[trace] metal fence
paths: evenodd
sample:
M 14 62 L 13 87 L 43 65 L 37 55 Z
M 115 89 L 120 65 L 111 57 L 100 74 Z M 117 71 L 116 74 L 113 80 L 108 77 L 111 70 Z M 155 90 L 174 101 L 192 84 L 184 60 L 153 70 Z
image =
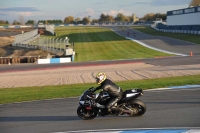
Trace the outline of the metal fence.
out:
M 39 49 L 50 52 L 56 54 L 65 54 L 66 50 L 66 44 L 69 44 L 69 40 L 68 39 L 54 38 L 41 38 L 39 33 L 38 35 L 38 29 L 35 29 L 35 30 L 28 32 L 16 35 L 15 36 L 15 40 L 12 44 L 12 46 L 21 47 L 32 49 Z M 46 26 L 47 30 L 53 34 L 54 34 L 54 27 L 52 26 Z
M 55 34 L 54 29 L 55 28 L 54 25 L 46 25 L 45 29 L 46 27 L 46 31 L 49 31 L 53 36 Z
M 200 35 L 200 31 L 188 30 L 177 30 L 173 29 L 175 30 L 167 29 L 160 29 L 156 28 L 156 25 L 155 24 L 150 26 L 152 27 L 152 28 L 158 31 L 165 32 L 176 33 L 189 34 L 196 34 Z
M 70 44 L 69 43 L 67 39 L 53 38 L 44 38 L 38 37 L 40 38 L 37 38 L 26 45 L 29 45 L 29 47 L 38 49 L 42 49 L 42 50 L 57 54 L 64 54 L 66 49 L 66 44 Z
M 38 29 L 35 29 L 35 30 L 28 32 L 16 35 L 15 36 L 15 40 L 12 44 L 12 46 L 19 46 L 21 44 L 26 44 L 31 41 L 35 39 L 40 36 L 38 33 Z

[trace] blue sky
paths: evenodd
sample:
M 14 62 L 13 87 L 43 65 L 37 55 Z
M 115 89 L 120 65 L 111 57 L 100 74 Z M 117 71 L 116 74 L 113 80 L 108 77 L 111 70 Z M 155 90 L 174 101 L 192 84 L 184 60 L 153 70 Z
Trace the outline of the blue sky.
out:
M 7 20 L 12 23 L 14 19 L 15 20 L 19 20 L 21 17 L 25 22 L 28 20 L 33 20 L 37 21 L 40 20 L 59 19 L 64 20 L 64 18 L 68 16 L 72 16 L 75 18 L 82 18 L 87 16 L 91 16 L 91 19 L 98 19 L 102 13 L 111 15 L 115 17 L 117 13 L 122 13 L 127 16 L 129 15 L 136 14 L 137 17 L 142 17 L 148 13 L 166 13 L 167 11 L 185 8 L 187 8 L 191 0 L 0 0 L 0 20 Z

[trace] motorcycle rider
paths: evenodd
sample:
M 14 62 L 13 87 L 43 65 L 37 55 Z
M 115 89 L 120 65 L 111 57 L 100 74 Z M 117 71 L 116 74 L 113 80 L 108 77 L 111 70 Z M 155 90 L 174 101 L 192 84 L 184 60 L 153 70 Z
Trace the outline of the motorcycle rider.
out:
M 113 111 L 114 110 L 118 112 L 117 115 L 124 113 L 122 109 L 117 109 L 115 105 L 118 101 L 120 101 L 123 96 L 123 90 L 109 79 L 107 79 L 106 74 L 102 72 L 101 72 L 96 75 L 96 80 L 97 84 L 99 84 L 101 85 L 93 89 L 92 91 L 95 91 L 101 89 L 103 90 L 100 94 L 98 98 L 94 101 L 96 102 L 100 101 L 101 97 L 105 91 L 106 92 L 109 94 L 109 95 L 111 99 L 110 100 L 106 106 L 109 112 Z

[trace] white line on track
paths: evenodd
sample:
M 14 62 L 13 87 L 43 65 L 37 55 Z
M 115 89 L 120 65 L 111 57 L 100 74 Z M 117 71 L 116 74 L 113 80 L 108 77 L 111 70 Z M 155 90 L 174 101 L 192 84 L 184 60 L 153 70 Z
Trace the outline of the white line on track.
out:
M 146 44 L 140 41 L 127 37 L 126 38 L 128 39 L 138 43 L 143 46 L 151 49 L 165 53 L 178 55 L 181 56 L 187 56 L 189 55 L 177 53 L 171 52 L 164 50 L 153 47 Z
M 110 129 L 94 130 L 81 130 L 73 131 L 57 132 L 52 132 L 55 133 L 170 133 L 168 132 L 173 133 L 171 132 L 176 133 L 200 133 L 200 128 L 198 127 L 175 127 L 171 128 L 170 127 L 166 128 L 133 128 L 129 129 L 131 128 L 123 129 Z

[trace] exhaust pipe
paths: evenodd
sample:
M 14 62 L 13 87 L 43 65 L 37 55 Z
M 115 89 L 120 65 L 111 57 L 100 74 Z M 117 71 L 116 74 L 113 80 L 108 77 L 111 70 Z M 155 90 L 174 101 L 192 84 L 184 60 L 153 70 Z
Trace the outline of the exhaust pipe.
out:
M 129 110 L 121 110 L 125 113 L 127 113 L 131 114 L 132 112 Z

